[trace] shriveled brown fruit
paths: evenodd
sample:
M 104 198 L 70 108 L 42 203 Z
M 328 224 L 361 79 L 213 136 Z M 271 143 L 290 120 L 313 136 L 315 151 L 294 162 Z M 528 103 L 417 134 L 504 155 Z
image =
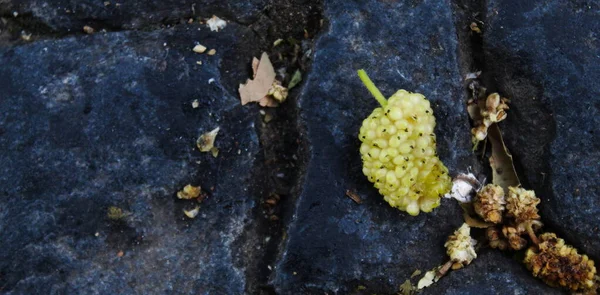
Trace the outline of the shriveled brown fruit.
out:
M 506 203 L 505 198 L 504 190 L 500 186 L 492 184 L 488 184 L 482 189 L 478 192 L 474 200 L 473 206 L 475 211 L 484 221 L 493 223 L 498 224 L 502 222 L 502 218 Z
M 594 281 L 596 270 L 594 262 L 585 255 L 578 254 L 576 249 L 566 244 L 564 240 L 559 238 L 553 233 L 545 233 L 539 236 L 539 245 L 530 247 L 527 251 L 524 262 L 534 276 L 540 278 L 550 286 L 560 286 L 575 291 L 581 291 L 592 290 L 597 287 Z
M 520 250 L 526 247 L 527 245 L 527 240 L 521 237 L 525 232 L 514 227 L 506 226 L 504 226 L 502 231 L 503 235 L 507 238 L 509 248 L 513 250 Z
M 505 238 L 501 230 L 496 227 L 490 227 L 486 229 L 486 236 L 489 242 L 490 247 L 496 249 L 504 250 L 508 248 L 508 243 Z
M 514 218 L 516 223 L 521 223 L 527 221 L 537 220 L 541 218 L 538 213 L 537 205 L 540 203 L 540 199 L 535 196 L 535 192 L 531 190 L 526 190 L 522 188 L 514 187 L 509 187 L 509 193 L 506 199 L 507 204 L 506 206 L 507 212 L 507 216 Z

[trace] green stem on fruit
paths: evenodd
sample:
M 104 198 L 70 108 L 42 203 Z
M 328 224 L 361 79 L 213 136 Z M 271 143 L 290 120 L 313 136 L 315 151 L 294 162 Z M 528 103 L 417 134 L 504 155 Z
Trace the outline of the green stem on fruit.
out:
M 387 104 L 387 100 L 385 97 L 379 90 L 371 80 L 363 69 L 359 69 L 361 70 L 358 70 L 358 75 L 361 80 L 366 87 L 380 104 L 384 108 Z

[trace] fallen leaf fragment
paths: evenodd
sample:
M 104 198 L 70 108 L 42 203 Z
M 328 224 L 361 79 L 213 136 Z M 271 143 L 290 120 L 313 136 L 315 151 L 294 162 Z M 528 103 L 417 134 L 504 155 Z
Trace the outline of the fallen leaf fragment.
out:
M 347 190 L 346 192 L 346 196 L 347 196 L 355 202 L 355 203 L 360 204 L 362 203 L 362 201 L 359 195 L 356 193 L 350 190 Z
M 489 129 L 488 138 L 491 143 L 492 149 L 492 154 L 489 160 L 493 174 L 493 178 L 492 180 L 493 184 L 500 186 L 507 192 L 510 186 L 515 187 L 521 186 L 515 170 L 512 157 L 505 145 L 499 128 L 496 124 L 492 124 Z
M 264 96 L 259 102 L 259 105 L 263 107 L 275 107 L 279 106 L 278 102 L 270 96 L 266 95 L 268 96 Z
M 107 211 L 107 216 L 110 220 L 114 220 L 115 221 L 123 219 L 126 215 L 126 213 L 121 208 L 114 206 L 110 206 Z
M 199 186 L 192 186 L 191 184 L 187 184 L 182 190 L 177 193 L 177 197 L 180 199 L 193 199 L 199 197 L 201 193 L 201 187 Z
M 494 224 L 493 223 L 489 223 L 482 220 L 477 217 L 474 217 L 475 213 L 472 204 L 468 203 L 463 203 L 465 204 L 461 204 L 461 206 L 463 210 L 463 218 L 465 223 L 469 226 L 475 228 L 486 228 L 494 226 Z
M 216 49 L 211 49 L 207 52 L 207 56 L 208 55 L 212 56 L 216 54 Z
M 212 156 L 216 158 L 217 157 L 219 153 L 219 149 L 215 147 L 212 147 L 210 150 L 210 151 L 212 155 Z
M 87 34 L 92 34 L 96 31 L 90 26 L 87 26 L 87 25 L 83 27 L 83 31 Z
M 276 76 L 273 66 L 269 59 L 267 53 L 263 53 L 257 65 L 255 59 L 253 61 L 253 69 L 256 69 L 253 80 L 248 79 L 246 84 L 240 84 L 239 90 L 242 106 L 250 102 L 259 102 L 261 106 L 272 106 L 277 103 L 275 100 L 269 101 L 268 95 Z
M 21 39 L 25 41 L 31 41 L 32 33 L 29 33 L 23 30 L 22 32 L 21 30 Z
M 267 95 L 272 97 L 280 103 L 284 102 L 288 95 L 288 89 L 282 86 L 281 85 L 279 81 L 275 80 L 272 85 L 272 86 L 269 90 Z
M 199 211 L 199 206 L 197 206 L 193 209 L 189 210 L 183 210 L 184 214 L 189 218 L 194 218 L 198 215 Z
M 474 32 L 480 34 L 482 33 L 481 29 L 479 28 L 477 23 L 476 22 L 472 22 L 470 25 L 470 29 Z
M 260 64 L 260 60 L 258 58 L 254 57 L 253 58 L 252 63 L 253 75 L 253 79 L 255 78 L 257 73 L 259 64 Z
M 264 113 L 263 115 L 263 119 L 264 123 L 268 123 L 273 120 L 273 115 L 269 113 Z
M 123 257 L 124 255 L 124 251 L 120 251 L 117 253 L 117 257 Z
M 422 289 L 431 285 L 438 280 L 436 278 L 437 268 L 436 268 L 432 270 L 425 273 L 425 274 L 419 281 L 417 285 L 417 289 Z
M 198 138 L 197 142 L 197 146 L 201 152 L 209 152 L 214 146 L 215 139 L 220 129 L 219 127 L 218 127 L 213 130 L 209 132 L 203 134 Z
M 225 21 L 214 15 L 209 19 L 206 22 L 207 26 L 209 27 L 211 31 L 217 31 L 221 30 L 225 28 L 227 24 L 226 21 Z
M 290 90 L 294 87 L 298 85 L 302 80 L 302 73 L 299 69 L 297 70 L 296 70 L 291 79 L 288 85 L 288 90 Z
M 274 40 L 273 47 L 275 47 L 281 44 L 284 40 L 282 39 L 277 39 L 275 42 Z
M 411 281 L 407 279 L 399 288 L 400 293 L 398 294 L 407 295 L 411 295 L 415 293 L 416 289 L 414 285 L 412 285 Z
M 421 275 L 422 271 L 418 269 L 414 271 L 411 275 L 411 279 L 417 276 Z

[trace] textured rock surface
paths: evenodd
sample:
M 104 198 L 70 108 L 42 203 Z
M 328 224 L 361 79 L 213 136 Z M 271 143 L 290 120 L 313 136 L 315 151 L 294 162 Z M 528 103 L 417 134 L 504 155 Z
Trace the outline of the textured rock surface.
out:
M 238 78 L 225 72 L 245 74 L 246 64 L 237 61 L 233 64 L 224 62 L 223 55 L 230 60 L 254 55 L 253 47 L 245 45 L 242 50 L 237 44 L 251 44 L 248 30 L 231 24 L 226 31 L 216 34 L 192 26 L 188 29 L 164 30 L 151 33 L 114 33 L 36 43 L 0 51 L 0 88 L 2 92 L 0 126 L 0 185 L 2 192 L 0 211 L 0 286 L 10 294 L 61 293 L 121 293 L 234 294 L 243 292 L 246 282 L 243 265 L 235 265 L 246 248 L 233 244 L 252 220 L 256 202 L 247 190 L 258 145 L 252 116 L 240 106 L 234 89 L 225 88 Z M 210 193 L 195 220 L 185 219 L 181 209 L 193 207 L 194 201 L 176 201 L 175 192 L 190 182 L 201 185 Z M 222 127 L 215 144 L 221 149 L 218 159 L 195 150 L 195 140 L 199 134 L 218 126 Z M 205 40 L 205 45 L 218 48 L 216 57 L 200 56 L 191 51 L 194 40 Z M 130 214 L 121 221 L 109 221 L 106 215 L 108 206 L 118 206 Z M 191 101 L 200 98 L 200 108 L 192 109 Z M 202 67 L 196 65 L 196 60 L 204 60 Z
M 400 88 L 425 94 L 430 99 L 437 119 L 438 153 L 453 175 L 472 167 L 476 174 L 485 172 L 471 151 L 463 77 L 473 56 L 483 54 L 484 84 L 513 99 L 508 119 L 501 124 L 526 187 L 534 188 L 542 198 L 544 223 L 574 244 L 600 261 L 598 168 L 599 84 L 598 5 L 594 3 L 554 1 L 532 4 L 511 0 L 489 0 L 482 15 L 474 1 L 353 1 L 331 0 L 323 1 L 325 25 L 312 50 L 313 65 L 283 108 L 268 111 L 277 115 L 270 124 L 261 124 L 257 106 L 239 106 L 236 87 L 251 73 L 247 63 L 263 49 L 274 50 L 273 61 L 277 68 L 289 57 L 282 46 L 272 49 L 272 39 L 313 35 L 319 25 L 319 1 L 152 1 L 98 2 L 82 1 L 0 0 L 0 81 L 0 292 L 11 294 L 61 293 L 124 294 L 396 294 L 399 286 L 417 269 L 425 271 L 446 261 L 444 241 L 461 223 L 461 208 L 447 199 L 433 213 L 412 217 L 387 205 L 361 172 L 358 131 L 362 121 L 377 105 L 355 74 L 363 67 L 387 97 Z M 561 294 L 531 276 L 515 255 L 483 248 L 472 265 L 449 274 L 422 294 Z M 195 220 L 186 219 L 181 210 L 192 208 L 195 202 L 176 200 L 175 193 L 187 183 L 200 184 L 209 194 Z M 224 31 L 213 33 L 200 23 L 163 27 L 193 16 L 192 3 L 197 16 L 218 15 L 232 20 Z M 216 142 L 221 151 L 216 159 L 195 149 L 195 138 L 218 125 L 222 128 Z M 483 50 L 469 50 L 464 35 L 473 16 L 484 20 Z M 8 47 L 6 32 L 20 27 L 35 28 L 41 39 L 34 38 L 31 44 Z M 112 30 L 143 29 L 147 32 L 114 32 L 80 36 L 84 24 Z M 281 194 L 281 204 L 270 215 L 261 203 L 273 192 Z M 190 51 L 196 41 L 217 50 L 217 56 L 198 55 Z M 107 219 L 108 206 L 121 207 L 127 214 L 120 222 Z M 360 206 L 345 196 L 346 189 L 356 190 L 363 200 Z M 304 129 L 295 127 L 298 112 Z M 192 100 L 199 99 L 200 108 L 192 109 Z M 301 49 L 310 49 L 310 40 L 304 40 Z M 279 222 L 267 221 L 275 215 Z
M 357 69 L 364 67 L 385 95 L 390 95 L 400 88 L 422 93 L 430 99 L 437 119 L 438 149 L 441 158 L 448 166 L 452 174 L 466 170 L 472 163 L 464 93 L 456 59 L 456 42 L 450 7 L 446 2 L 401 3 L 329 1 L 325 3 L 325 16 L 331 21 L 316 44 L 313 68 L 300 99 L 303 119 L 312 151 L 296 212 L 288 231 L 289 240 L 272 281 L 281 295 L 297 292 L 319 294 L 323 292 L 345 294 L 364 286 L 368 293 L 392 294 L 417 269 L 429 269 L 445 261 L 444 240 L 461 222 L 460 211 L 454 202 L 446 201 L 431 214 L 422 214 L 415 218 L 388 206 L 362 174 L 357 135 L 361 122 L 377 105 L 355 74 Z M 356 189 L 365 202 L 359 206 L 344 195 L 347 189 Z M 497 284 L 499 290 L 509 290 L 512 286 Z M 443 288 L 449 287 L 446 283 L 455 281 L 440 282 Z M 427 19 L 428 25 L 422 26 L 421 21 Z
M 35 0 L 10 0 L 0 2 L 0 14 L 10 16 L 16 12 L 18 17 L 30 17 L 53 30 L 60 32 L 64 31 L 81 32 L 84 25 L 89 25 L 93 27 L 112 30 L 117 29 L 135 29 L 147 26 L 155 26 L 162 23 L 178 23 L 180 19 L 185 19 L 196 16 L 209 17 L 214 14 L 234 21 L 247 22 L 254 21 L 267 4 L 267 0 L 231 1 L 207 0 L 187 0 L 179 1 L 175 0 L 129 1 L 98 1 L 86 0 L 82 1 L 62 0 L 55 1 Z
M 565 294 L 562 291 L 545 285 L 533 277 L 521 263 L 515 258 L 505 255 L 498 251 L 490 249 L 486 249 L 478 252 L 478 257 L 472 264 L 465 268 L 451 273 L 427 289 L 425 289 L 425 294 L 446 294 L 450 295 L 473 294 L 554 294 Z
M 600 260 L 600 188 L 598 180 L 600 157 L 600 86 L 598 78 L 600 74 L 600 43 L 598 39 L 600 7 L 596 1 L 551 1 L 538 4 L 507 0 L 496 0 L 488 3 L 484 50 L 488 73 L 494 77 L 498 90 L 512 99 L 511 110 L 504 126 L 507 142 L 525 176 L 525 183 L 535 189 L 542 199 L 541 212 L 544 221 L 570 242 L 592 256 L 596 261 Z

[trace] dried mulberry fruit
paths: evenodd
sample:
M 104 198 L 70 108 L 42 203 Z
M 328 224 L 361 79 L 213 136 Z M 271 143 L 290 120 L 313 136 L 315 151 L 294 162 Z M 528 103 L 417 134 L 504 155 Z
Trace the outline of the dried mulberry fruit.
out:
M 488 227 L 486 230 L 486 236 L 489 242 L 490 247 L 496 249 L 504 250 L 508 248 L 508 242 L 504 238 L 504 234 L 498 228 L 491 226 L 493 227 Z
M 488 184 L 482 189 L 478 192 L 475 198 L 473 206 L 475 211 L 484 221 L 493 223 L 498 224 L 502 222 L 502 215 L 505 208 L 506 200 L 505 202 L 504 191 L 500 186 L 492 184 Z
M 576 249 L 566 244 L 564 240 L 559 238 L 553 233 L 546 233 L 539 236 L 539 245 L 530 247 L 527 251 L 524 261 L 528 269 L 532 272 L 534 276 L 540 278 L 549 285 L 554 286 L 559 286 L 574 290 L 588 290 L 594 287 L 594 277 L 596 273 L 595 263 L 585 255 L 578 254 Z
M 448 255 L 453 263 L 452 268 L 455 269 L 459 269 L 471 263 L 471 261 L 477 257 L 474 247 L 476 243 L 476 240 L 472 239 L 470 235 L 470 227 L 465 222 L 459 229 L 455 231 L 453 235 L 450 236 L 444 246 L 446 247 Z
M 481 97 L 476 101 L 472 101 L 468 107 L 470 109 L 469 113 L 474 122 L 475 127 L 471 131 L 473 144 L 483 140 L 487 137 L 488 129 L 493 123 L 497 123 L 504 120 L 507 116 L 506 110 L 508 110 L 508 99 L 499 97 L 501 96 L 497 93 L 491 93 L 485 100 Z M 484 93 L 485 89 L 483 89 Z
M 481 110 L 481 114 L 483 118 L 483 122 L 485 126 L 490 126 L 491 124 L 499 122 L 503 120 L 507 117 L 505 110 L 509 109 L 508 105 L 506 104 L 508 100 L 505 98 L 501 98 L 498 93 L 491 93 L 487 98 L 485 104 L 485 108 Z
M 536 220 L 540 219 L 538 212 L 537 205 L 540 203 L 540 199 L 535 196 L 535 192 L 531 190 L 526 190 L 522 188 L 509 187 L 509 193 L 506 199 L 507 203 L 506 210 L 507 208 L 507 216 L 511 217 L 515 219 L 516 223 L 522 223 L 528 221 Z
M 390 205 L 413 215 L 418 215 L 420 211 L 429 212 L 439 205 L 440 197 L 448 192 L 451 187 L 451 180 L 448 174 L 448 170 L 436 155 L 436 137 L 434 132 L 435 118 L 429 102 L 423 95 L 400 90 L 393 95 L 387 100 L 373 84 L 364 71 L 360 70 L 359 75 L 365 84 L 381 105 L 372 112 L 368 118 L 363 121 L 359 136 L 361 143 L 360 151 L 363 163 L 363 172 L 379 191 Z
M 514 250 L 520 250 L 526 247 L 527 245 L 527 240 L 521 237 L 521 236 L 527 232 L 523 229 L 518 227 L 518 228 L 513 227 L 505 226 L 502 231 L 503 235 L 507 238 L 509 247 Z

